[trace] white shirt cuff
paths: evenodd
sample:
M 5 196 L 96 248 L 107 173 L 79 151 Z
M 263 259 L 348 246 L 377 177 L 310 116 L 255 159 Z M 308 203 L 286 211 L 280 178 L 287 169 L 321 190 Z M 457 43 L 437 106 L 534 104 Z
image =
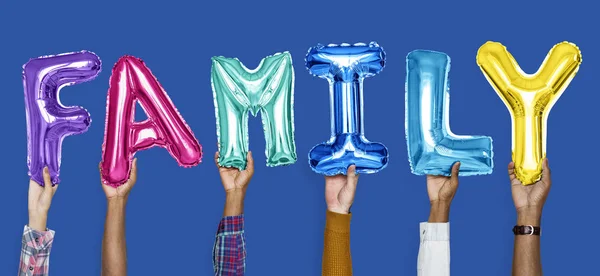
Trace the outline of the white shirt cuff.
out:
M 420 222 L 420 242 L 429 241 L 449 241 L 450 232 L 449 234 L 450 228 L 449 223 L 436 223 Z

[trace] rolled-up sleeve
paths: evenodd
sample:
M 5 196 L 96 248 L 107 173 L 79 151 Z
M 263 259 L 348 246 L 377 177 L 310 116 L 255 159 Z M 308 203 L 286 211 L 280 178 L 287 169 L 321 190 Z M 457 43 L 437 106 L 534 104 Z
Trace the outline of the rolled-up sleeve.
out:
M 55 232 L 51 230 L 41 232 L 35 230 L 25 225 L 22 240 L 22 245 L 20 261 L 19 276 L 47 276 L 49 268 L 49 258 Z

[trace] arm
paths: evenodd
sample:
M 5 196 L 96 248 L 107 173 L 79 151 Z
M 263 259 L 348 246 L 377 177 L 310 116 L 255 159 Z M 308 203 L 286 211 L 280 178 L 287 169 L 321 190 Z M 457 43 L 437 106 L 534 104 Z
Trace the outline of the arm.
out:
M 350 166 L 346 175 L 325 176 L 326 188 L 325 194 L 327 206 L 326 223 L 324 238 L 324 246 L 322 264 L 322 276 L 352 276 L 352 266 L 350 244 L 350 222 L 351 218 L 350 209 L 354 199 L 358 178 L 355 170 L 355 166 Z
M 59 185 L 52 186 L 50 175 L 47 167 L 43 169 L 44 187 L 42 187 L 34 181 L 30 179 L 28 197 L 28 203 L 29 223 L 24 228 L 20 261 L 19 276 L 44 276 L 48 275 L 49 267 L 49 257 L 55 232 L 46 228 L 48 213 L 52 199 Z
M 537 227 L 541 227 L 541 222 L 542 210 L 549 192 L 551 185 L 550 171 L 547 158 L 543 162 L 543 168 L 541 180 L 531 185 L 524 186 L 516 177 L 514 171 L 514 163 L 510 163 L 508 169 L 511 185 L 513 199 L 517 212 L 517 225 L 529 225 Z M 536 235 L 515 235 L 512 272 L 514 276 L 542 276 L 542 269 L 540 251 L 540 236 Z
M 418 276 L 446 276 L 450 275 L 450 255 L 449 232 L 449 214 L 451 203 L 458 187 L 458 176 L 460 165 L 459 161 L 452 166 L 451 177 L 427 175 L 427 188 L 431 206 L 429 220 L 420 224 L 420 246 L 418 256 Z
M 106 276 L 123 276 L 127 275 L 127 260 L 125 234 L 125 213 L 128 196 L 131 189 L 137 181 L 137 159 L 134 158 L 129 180 L 127 182 L 116 188 L 103 184 L 102 185 L 107 198 L 107 212 L 102 247 L 102 270 L 101 275 Z
M 234 275 L 239 276 L 244 275 L 245 271 L 245 261 L 246 255 L 244 229 L 244 200 L 247 188 L 254 172 L 254 163 L 251 152 L 248 152 L 247 159 L 247 168 L 243 171 L 233 168 L 228 168 L 219 166 L 218 161 L 218 151 L 215 155 L 215 162 L 219 170 L 221 180 L 225 190 L 226 196 L 223 216 L 218 228 L 213 249 L 213 267 L 216 276 Z

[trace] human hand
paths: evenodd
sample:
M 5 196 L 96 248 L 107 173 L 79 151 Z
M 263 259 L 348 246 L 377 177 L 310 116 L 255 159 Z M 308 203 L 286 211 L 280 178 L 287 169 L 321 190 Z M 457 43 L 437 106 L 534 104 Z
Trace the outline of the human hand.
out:
M 246 169 L 242 171 L 236 168 L 231 168 L 223 167 L 218 164 L 219 152 L 216 152 L 214 157 L 215 163 L 219 171 L 221 181 L 226 193 L 226 197 L 225 206 L 223 214 L 224 217 L 231 216 L 237 216 L 243 214 L 244 210 L 244 202 L 246 190 L 254 172 L 254 161 L 252 157 L 252 153 L 249 151 L 247 155 L 247 162 Z
M 343 214 L 348 214 L 355 197 L 356 188 L 359 176 L 356 172 L 355 164 L 348 168 L 346 175 L 325 176 L 325 197 L 328 210 L 332 212 Z
M 33 180 L 30 179 L 28 195 L 28 199 L 29 227 L 38 231 L 46 231 L 47 216 L 51 203 L 53 197 L 57 190 L 59 185 L 52 185 L 50 174 L 47 166 L 43 170 L 44 187 L 41 186 Z
M 431 206 L 429 222 L 448 222 L 449 218 L 449 211 L 451 203 L 456 193 L 459 184 L 458 177 L 460 166 L 460 161 L 453 164 L 451 171 L 451 177 L 431 175 L 427 175 L 427 188 Z
M 135 184 L 137 180 L 137 158 L 135 158 L 132 163 L 132 167 L 130 173 L 129 179 L 123 184 L 115 188 L 109 185 L 104 184 L 101 179 L 102 186 L 108 201 L 118 200 L 127 201 L 130 192 L 132 188 Z M 99 169 L 101 170 L 101 165 L 99 165 Z
M 537 182 L 530 185 L 522 185 L 522 182 L 515 176 L 515 166 L 513 161 L 508 166 L 508 172 L 510 179 L 513 200 L 518 216 L 518 225 L 530 225 L 539 226 L 541 219 L 542 210 L 550 190 L 551 186 L 551 174 L 547 158 L 543 160 L 542 167 L 542 178 Z
M 217 165 L 222 183 L 226 193 L 238 192 L 245 193 L 245 192 L 254 172 L 254 161 L 252 157 L 252 153 L 250 150 L 247 155 L 247 165 L 245 170 L 241 171 L 236 168 L 231 168 L 223 167 L 218 164 L 219 152 L 216 152 L 214 158 L 216 166 Z

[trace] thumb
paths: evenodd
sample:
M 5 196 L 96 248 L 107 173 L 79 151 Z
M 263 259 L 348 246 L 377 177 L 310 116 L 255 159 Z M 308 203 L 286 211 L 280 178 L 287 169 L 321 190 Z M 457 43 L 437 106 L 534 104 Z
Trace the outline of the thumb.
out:
M 251 151 L 248 151 L 247 156 L 247 164 L 246 169 L 250 175 L 253 175 L 254 171 L 254 160 Z
M 549 162 L 547 158 L 544 158 L 543 162 L 542 163 L 542 178 L 545 180 L 550 180 L 551 175 L 551 171 L 549 166 Z M 548 181 L 547 181 L 548 183 L 550 182 Z
M 53 186 L 52 183 L 51 178 L 48 167 L 44 167 L 43 171 L 44 185 L 43 197 L 44 197 L 49 200 L 50 199 L 51 199 L 53 195 L 56 190 Z M 56 189 L 57 187 L 59 185 L 56 185 Z
M 132 168 L 131 168 L 129 180 L 132 185 L 137 181 L 137 158 L 134 158 L 132 164 Z
M 46 166 L 45 168 L 44 166 L 43 173 L 44 187 L 46 191 L 51 189 L 52 187 L 52 183 L 51 178 L 48 167 Z
M 350 191 L 354 192 L 356 188 L 359 176 L 356 172 L 356 166 L 354 165 L 352 165 L 348 168 L 346 178 L 347 176 L 347 186 Z
M 461 162 L 455 162 L 452 167 L 451 172 L 451 185 L 454 187 L 458 185 L 458 179 Z

